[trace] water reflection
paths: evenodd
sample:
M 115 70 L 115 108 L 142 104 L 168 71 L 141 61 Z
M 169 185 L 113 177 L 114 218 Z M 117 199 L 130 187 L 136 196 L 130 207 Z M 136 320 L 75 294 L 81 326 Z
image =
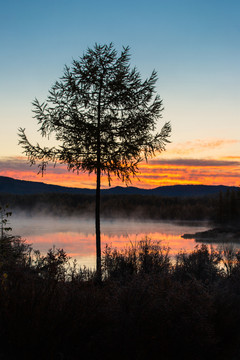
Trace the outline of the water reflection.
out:
M 62 248 L 72 257 L 77 259 L 80 264 L 89 267 L 95 267 L 95 240 L 94 219 L 62 218 L 40 217 L 31 218 L 18 216 L 11 220 L 11 225 L 13 228 L 13 233 L 20 236 L 33 245 L 34 248 L 39 250 L 44 253 L 54 245 L 58 248 Z M 205 223 L 187 223 L 182 224 L 174 222 L 144 221 L 130 221 L 122 220 L 114 221 L 102 220 L 101 236 L 103 249 L 106 244 L 112 244 L 113 247 L 122 248 L 126 245 L 139 241 L 147 236 L 154 240 L 161 240 L 163 245 L 170 246 L 172 256 L 181 250 L 191 251 L 197 245 L 194 239 L 182 239 L 181 235 L 185 233 L 193 233 L 197 231 L 204 231 L 210 227 Z

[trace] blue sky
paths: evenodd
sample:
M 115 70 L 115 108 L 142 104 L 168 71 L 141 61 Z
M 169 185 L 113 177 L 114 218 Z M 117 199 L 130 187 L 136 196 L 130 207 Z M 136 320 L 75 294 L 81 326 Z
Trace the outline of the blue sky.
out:
M 87 47 L 92 47 L 96 42 L 101 44 L 113 42 L 117 49 L 129 45 L 131 49 L 131 64 L 137 67 L 143 78 L 148 77 L 153 69 L 157 70 L 159 79 L 156 89 L 165 102 L 164 121 L 171 121 L 173 130 L 169 154 L 164 155 L 175 157 L 180 156 L 174 150 L 191 142 L 192 146 L 202 140 L 206 147 L 193 154 L 186 154 L 182 157 L 212 158 L 240 156 L 240 68 L 240 1 L 205 0 L 111 1 L 44 0 L 40 1 L 11 1 L 1 1 L 0 26 L 1 52 L 0 61 L 1 76 L 0 91 L 0 157 L 21 156 L 21 149 L 17 144 L 17 127 L 25 127 L 30 138 L 34 141 L 39 139 L 36 135 L 37 126 L 32 118 L 31 103 L 35 97 L 44 102 L 51 85 L 62 75 L 64 64 L 70 65 L 72 61 L 82 55 Z M 220 146 L 211 146 L 211 142 L 215 144 L 219 141 Z

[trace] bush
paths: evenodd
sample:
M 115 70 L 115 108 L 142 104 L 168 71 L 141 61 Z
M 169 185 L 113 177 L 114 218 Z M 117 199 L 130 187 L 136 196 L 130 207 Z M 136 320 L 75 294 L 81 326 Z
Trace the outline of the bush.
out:
M 208 245 L 202 244 L 201 246 L 197 245 L 195 248 L 195 250 L 190 253 L 183 252 L 179 253 L 176 257 L 176 262 L 174 272 L 176 278 L 180 280 L 187 280 L 194 279 L 199 280 L 206 283 L 211 283 L 215 281 L 221 274 L 221 270 L 219 266 L 221 259 L 221 255 L 218 251 L 214 251 L 211 246 L 210 251 Z
M 20 238 L 4 237 L 0 245 L 0 358 L 7 359 L 18 359 L 62 359 L 75 360 L 80 358 L 95 359 L 134 359 L 143 360 L 147 358 L 169 360 L 181 359 L 188 360 L 217 359 L 222 360 L 239 358 L 240 284 L 240 256 L 238 252 L 234 253 L 234 260 L 231 264 L 232 257 L 221 249 L 215 251 L 205 245 L 198 246 L 189 254 L 184 253 L 178 254 L 175 263 L 170 261 L 169 248 L 162 246 L 161 242 L 152 242 L 147 238 L 120 251 L 107 246 L 103 258 L 103 280 L 101 284 L 94 281 L 94 273 L 85 268 L 78 268 L 75 262 L 70 264 L 69 258 L 62 249 L 51 249 L 44 255 L 36 252 Z M 222 271 L 224 256 L 228 258 L 228 269 L 232 263 L 231 271 Z
M 114 249 L 110 246 L 106 245 L 103 255 L 102 265 L 103 267 L 103 272 L 105 279 L 126 280 L 130 278 L 134 275 L 141 274 L 141 275 L 148 274 L 156 275 L 170 272 L 171 266 L 169 254 L 170 247 L 162 246 L 160 241 L 156 242 L 152 242 L 147 236 L 145 239 L 134 245 L 132 244 L 121 251 Z

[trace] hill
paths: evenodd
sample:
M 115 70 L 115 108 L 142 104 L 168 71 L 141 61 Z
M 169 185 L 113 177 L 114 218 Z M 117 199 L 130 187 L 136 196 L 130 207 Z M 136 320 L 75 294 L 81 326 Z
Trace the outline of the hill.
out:
M 163 186 L 152 189 L 143 189 L 135 187 L 123 187 L 119 186 L 101 190 L 103 195 L 153 195 L 169 197 L 194 197 L 211 196 L 219 193 L 220 191 L 224 193 L 228 190 L 236 190 L 240 188 L 236 187 L 232 187 L 220 185 L 175 185 L 171 186 Z M 91 195 L 95 195 L 95 189 L 65 187 L 62 186 L 46 184 L 42 182 L 35 182 L 15 179 L 8 177 L 0 176 L 0 194 L 11 194 L 24 195 L 50 193 L 80 194 Z

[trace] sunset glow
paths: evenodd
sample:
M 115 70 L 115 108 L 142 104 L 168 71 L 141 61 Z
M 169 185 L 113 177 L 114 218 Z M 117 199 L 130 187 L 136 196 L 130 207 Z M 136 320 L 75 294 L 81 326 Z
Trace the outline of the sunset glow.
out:
M 73 0 L 1 1 L 0 23 L 1 45 L 0 68 L 0 314 L 1 327 L 0 359 L 48 359 L 181 360 L 240 360 L 240 300 L 240 0 L 121 0 L 85 1 Z
M 154 188 L 160 186 L 182 184 L 196 184 L 217 185 L 240 186 L 240 157 L 236 156 L 225 157 L 214 159 L 175 158 L 159 158 L 139 165 L 139 174 L 138 179 L 133 177 L 131 185 L 142 188 Z M 11 157 L 0 159 L 0 176 L 6 176 L 18 179 L 26 180 L 71 187 L 84 188 L 95 188 L 95 174 L 79 173 L 79 174 L 67 171 L 66 166 L 58 164 L 55 168 L 49 165 L 46 174 L 42 177 L 38 172 L 38 167 L 29 167 L 26 158 L 20 157 L 17 158 Z M 111 186 L 125 186 L 119 179 L 113 177 Z M 106 176 L 102 176 L 102 188 L 108 188 L 108 180 Z
M 71 68 L 72 61 L 80 58 L 88 47 L 93 48 L 94 44 L 108 44 L 112 42 L 118 53 L 125 47 L 130 46 L 130 69 L 136 67 L 143 80 L 147 79 L 155 68 L 157 74 L 156 93 L 162 98 L 164 110 L 156 125 L 156 131 L 160 131 L 165 122 L 170 122 L 172 129 L 170 140 L 164 152 L 150 161 L 139 165 L 139 179 L 132 179 L 132 185 L 142 188 L 153 188 L 166 185 L 185 184 L 231 185 L 239 187 L 240 171 L 240 116 L 239 87 L 240 79 L 239 64 L 240 60 L 239 39 L 239 2 L 235 1 L 230 4 L 206 1 L 190 2 L 182 2 L 174 0 L 171 4 L 165 1 L 152 2 L 116 2 L 111 5 L 99 2 L 94 5 L 87 2 L 82 6 L 81 2 L 56 3 L 43 0 L 42 7 L 32 1 L 31 6 L 17 2 L 3 2 L 2 7 L 3 16 L 1 23 L 3 38 L 1 64 L 3 70 L 0 92 L 1 103 L 0 112 L 1 127 L 0 136 L 0 175 L 19 179 L 80 188 L 95 188 L 95 175 L 69 173 L 65 166 L 49 167 L 44 177 L 37 175 L 38 170 L 37 166 L 30 168 L 22 155 L 23 148 L 18 145 L 18 128 L 25 128 L 28 139 L 34 146 L 37 142 L 42 146 L 55 146 L 55 133 L 49 139 L 40 137 L 38 121 L 34 116 L 32 103 L 36 97 L 40 103 L 45 102 L 52 85 L 62 77 L 65 64 Z M 125 186 L 119 179 L 113 178 L 110 186 Z M 102 176 L 102 188 L 109 187 L 107 177 Z M 44 22 L 44 26 L 35 26 L 35 20 Z M 79 23 L 79 13 L 83 15 Z M 143 18 L 147 26 L 142 26 Z

